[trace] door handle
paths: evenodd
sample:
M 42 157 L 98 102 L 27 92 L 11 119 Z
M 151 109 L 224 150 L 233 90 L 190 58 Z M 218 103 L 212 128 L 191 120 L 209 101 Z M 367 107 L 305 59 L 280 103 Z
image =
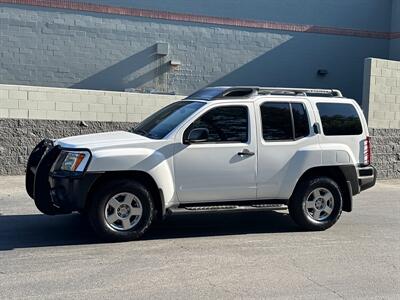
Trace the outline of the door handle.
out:
M 255 153 L 250 151 L 247 149 L 243 149 L 242 151 L 237 153 L 239 156 L 251 156 L 255 155 Z

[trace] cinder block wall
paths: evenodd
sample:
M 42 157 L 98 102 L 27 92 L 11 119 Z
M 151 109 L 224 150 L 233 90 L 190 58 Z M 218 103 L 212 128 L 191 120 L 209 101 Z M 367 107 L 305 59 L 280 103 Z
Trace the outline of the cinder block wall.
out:
M 100 13 L 90 13 L 74 10 L 48 9 L 41 7 L 0 4 L 0 50 L 1 54 L 0 82 L 5 83 L 122 91 L 126 88 L 153 88 L 159 91 L 173 91 L 177 93 L 188 94 L 207 85 L 249 85 L 339 88 L 347 95 L 361 102 L 362 86 L 363 59 L 370 56 L 383 57 L 388 53 L 388 39 L 291 31 L 273 30 L 207 24 L 125 16 Z M 244 5 L 245 1 L 208 1 L 113 1 L 91 1 L 95 3 L 124 6 L 136 5 L 150 8 L 233 18 L 289 22 L 314 25 L 333 26 L 385 32 L 389 30 L 389 22 L 385 12 L 389 10 L 389 4 L 378 0 L 326 1 L 310 0 L 305 3 L 297 1 L 252 1 L 252 5 Z M 169 42 L 169 55 L 156 55 L 155 45 L 160 42 Z M 330 73 L 326 76 L 317 76 L 318 69 L 326 69 Z M 181 61 L 180 67 L 171 67 L 169 60 Z M 374 18 L 369 18 L 370 12 L 374 12 Z M 357 17 L 353 14 L 357 6 Z
M 57 120 L 111 121 L 120 122 L 137 122 L 143 119 L 160 108 L 183 97 L 175 95 L 145 94 L 120 92 L 100 91 L 73 89 L 40 87 L 9 85 L 0 85 L 0 118 L 38 119 Z
M 128 93 L 100 91 L 76 90 L 71 89 L 0 85 L 0 175 L 23 174 L 27 157 L 35 145 L 43 138 L 57 138 L 74 135 L 117 130 L 126 130 L 130 128 L 154 111 L 167 104 L 182 98 L 183 96 Z M 400 178 L 400 129 L 376 128 L 370 128 L 373 146 L 373 163 L 377 167 L 380 179 L 389 178 Z M 87 127 L 80 122 L 85 121 Z
M 10 175 L 23 174 L 25 169 L 27 157 L 37 143 L 44 138 L 58 138 L 82 134 L 119 130 L 127 130 L 131 128 L 138 122 L 162 107 L 183 97 L 184 96 L 100 91 L 81 90 L 75 89 L 53 88 L 9 85 L 0 85 L 0 175 Z M 85 120 L 85 124 L 80 123 Z
M 0 119 L 0 175 L 20 175 L 25 173 L 26 163 L 29 156 L 35 145 L 45 138 L 58 138 L 77 135 L 111 131 L 120 130 L 127 130 L 135 126 L 136 122 L 110 122 L 90 121 L 86 122 L 87 127 L 81 125 L 79 121 L 55 120 L 21 119 Z
M 371 141 L 373 150 L 372 155 L 372 160 L 373 164 L 376 168 L 378 173 L 378 179 L 387 179 L 400 178 L 400 129 L 390 129 L 374 128 L 370 128 Z
M 400 61 L 395 61 L 372 58 L 367 58 L 365 61 L 364 76 L 364 93 L 362 106 L 370 127 L 377 128 L 400 128 Z
M 364 93 L 362 106 L 370 128 L 370 134 L 372 138 L 373 152 L 373 163 L 377 168 L 379 178 L 400 178 L 400 61 L 394 61 L 372 58 L 365 59 L 364 80 Z

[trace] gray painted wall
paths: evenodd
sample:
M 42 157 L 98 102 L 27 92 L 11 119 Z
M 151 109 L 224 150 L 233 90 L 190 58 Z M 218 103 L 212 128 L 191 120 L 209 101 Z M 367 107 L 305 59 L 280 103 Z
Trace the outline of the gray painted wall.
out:
M 148 9 L 162 10 L 174 12 L 247 19 L 266 20 L 280 22 L 351 28 L 356 28 L 364 30 L 386 31 L 390 31 L 390 13 L 393 0 L 282 0 L 203 0 L 199 1 L 193 0 L 111 0 L 85 0 L 85 2 L 100 4 Z
M 391 41 L 390 50 L 390 59 L 395 60 L 399 60 L 400 62 L 400 39 L 396 39 Z
M 393 0 L 392 12 L 391 29 L 392 32 L 400 32 L 400 0 Z M 400 38 L 396 39 L 395 39 L 390 42 L 390 59 L 399 60 L 400 60 Z
M 0 83 L 68 87 L 113 90 L 142 87 L 181 94 L 186 94 L 207 85 L 225 84 L 229 85 L 242 84 L 339 88 L 347 95 L 361 101 L 362 92 L 363 62 L 365 57 L 387 58 L 389 45 L 387 40 L 300 33 L 295 33 L 211 26 L 198 24 L 75 12 L 62 10 L 49 10 L 40 8 L 2 5 L 0 9 Z M 165 57 L 154 54 L 156 42 L 169 42 L 170 54 Z M 167 63 L 172 59 L 181 61 L 182 65 L 174 69 Z M 322 78 L 316 75 L 318 69 L 327 69 L 329 74 Z M 373 4 L 377 1 L 366 1 Z

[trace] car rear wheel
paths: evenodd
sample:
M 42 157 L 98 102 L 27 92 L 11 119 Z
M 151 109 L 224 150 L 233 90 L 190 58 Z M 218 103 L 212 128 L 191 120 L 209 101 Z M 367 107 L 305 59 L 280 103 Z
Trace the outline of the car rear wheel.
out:
M 154 209 L 153 200 L 150 193 L 147 188 L 138 182 L 127 179 L 113 181 L 100 188 L 93 193 L 91 197 L 88 213 L 90 222 L 95 232 L 103 239 L 110 241 L 127 241 L 139 239 L 147 230 L 151 224 L 154 218 Z
M 294 221 L 302 228 L 308 230 L 324 230 L 334 225 L 340 217 L 342 210 L 342 196 L 341 191 L 337 183 L 333 180 L 327 177 L 318 177 L 302 181 L 296 189 L 289 203 L 289 212 Z

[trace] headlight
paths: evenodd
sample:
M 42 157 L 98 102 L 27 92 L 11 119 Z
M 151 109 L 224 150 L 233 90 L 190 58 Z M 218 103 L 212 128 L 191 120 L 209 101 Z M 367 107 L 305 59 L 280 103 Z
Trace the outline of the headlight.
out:
M 85 168 L 88 163 L 90 157 L 90 153 L 86 151 L 62 151 L 60 155 L 62 162 L 60 166 L 60 170 L 75 172 L 82 172 L 86 169 Z

